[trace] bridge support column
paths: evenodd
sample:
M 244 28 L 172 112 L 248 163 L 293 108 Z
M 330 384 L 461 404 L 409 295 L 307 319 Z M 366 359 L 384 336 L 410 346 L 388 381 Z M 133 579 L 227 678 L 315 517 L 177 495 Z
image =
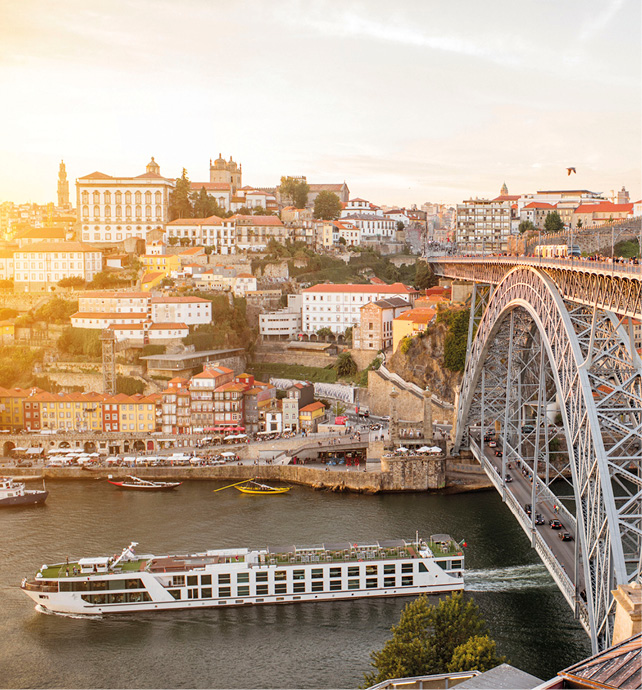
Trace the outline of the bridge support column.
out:
M 432 405 L 432 394 L 428 387 L 424 390 L 424 438 L 428 441 L 433 441 L 433 428 Z

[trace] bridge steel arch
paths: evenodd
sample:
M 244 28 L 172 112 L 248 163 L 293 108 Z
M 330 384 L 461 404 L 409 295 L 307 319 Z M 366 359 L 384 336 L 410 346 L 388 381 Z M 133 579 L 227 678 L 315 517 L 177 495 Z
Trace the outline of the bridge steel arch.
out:
M 511 385 L 511 352 L 513 348 L 513 324 L 516 313 L 531 320 L 530 328 L 541 340 L 542 357 L 548 359 L 562 418 L 574 498 L 577 541 L 576 564 L 580 568 L 585 589 L 585 603 L 577 599 L 576 608 L 586 609 L 583 622 L 590 634 L 594 652 L 611 644 L 614 607 L 611 589 L 640 578 L 640 549 L 642 538 L 642 363 L 635 349 L 630 324 L 612 312 L 564 300 L 550 275 L 533 267 L 518 266 L 509 271 L 493 291 L 470 346 L 458 402 L 457 420 L 453 439 L 455 455 L 468 441 L 468 433 L 472 425 L 484 419 L 479 400 L 480 380 L 483 387 L 485 364 L 497 358 L 497 336 L 505 337 L 510 322 L 505 393 L 507 420 Z M 534 485 L 543 483 L 535 471 Z M 503 441 L 506 450 L 508 426 Z M 542 489 L 554 497 L 548 486 Z M 521 437 L 512 448 L 522 445 Z

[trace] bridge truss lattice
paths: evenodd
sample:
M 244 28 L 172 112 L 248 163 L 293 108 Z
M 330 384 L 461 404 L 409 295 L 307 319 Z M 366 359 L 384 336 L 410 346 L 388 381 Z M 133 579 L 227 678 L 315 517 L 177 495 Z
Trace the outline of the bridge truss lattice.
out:
M 520 463 L 533 476 L 530 517 L 514 501 L 511 507 L 521 521 L 534 520 L 538 504 L 545 502 L 559 506 L 565 523 L 577 534 L 573 572 L 550 570 L 589 633 L 595 651 L 610 645 L 614 612 L 613 588 L 640 578 L 642 535 L 642 362 L 635 349 L 631 321 L 610 310 L 563 299 L 551 276 L 533 267 L 514 267 L 495 287 L 476 287 L 471 311 L 470 346 L 459 401 L 453 448 L 483 446 L 483 436 L 490 431 L 501 434 L 503 478 L 509 462 Z M 475 302 L 480 294 L 485 304 L 482 318 Z M 532 522 L 533 541 L 537 533 Z

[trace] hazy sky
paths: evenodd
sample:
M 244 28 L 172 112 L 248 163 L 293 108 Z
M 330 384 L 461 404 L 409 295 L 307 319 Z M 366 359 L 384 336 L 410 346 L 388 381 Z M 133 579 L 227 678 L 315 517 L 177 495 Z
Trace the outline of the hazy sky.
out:
M 352 194 L 383 204 L 420 204 L 427 200 L 455 203 L 471 196 L 495 196 L 505 180 L 511 193 L 570 187 L 604 191 L 626 185 L 635 201 L 641 193 L 641 3 L 637 0 L 361 0 L 0 0 L 0 200 L 47 202 L 55 199 L 58 162 L 65 159 L 72 192 L 75 178 L 97 170 L 114 175 L 139 175 L 153 154 L 167 177 L 177 177 L 185 166 L 193 182 L 208 180 L 209 158 L 232 156 L 243 164 L 243 184 L 276 185 L 282 175 L 306 175 L 309 182 L 348 182 Z M 565 167 L 576 166 L 578 175 L 567 178 Z

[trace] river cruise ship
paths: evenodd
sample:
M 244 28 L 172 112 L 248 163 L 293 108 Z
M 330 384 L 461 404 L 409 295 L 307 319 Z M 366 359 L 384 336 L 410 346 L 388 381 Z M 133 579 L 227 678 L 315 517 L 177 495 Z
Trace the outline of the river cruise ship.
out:
M 463 589 L 464 557 L 462 547 L 447 534 L 438 534 L 427 540 L 388 540 L 365 544 L 344 542 L 311 547 L 284 546 L 259 549 L 239 548 L 210 550 L 189 555 L 138 555 L 134 553 L 135 541 L 117 557 L 83 558 L 74 562 L 43 566 L 33 580 L 23 579 L 21 587 L 36 603 L 38 610 L 48 613 L 79 615 L 98 615 L 141 611 L 283 603 L 371 597 L 414 596 L 424 593 L 439 593 Z

